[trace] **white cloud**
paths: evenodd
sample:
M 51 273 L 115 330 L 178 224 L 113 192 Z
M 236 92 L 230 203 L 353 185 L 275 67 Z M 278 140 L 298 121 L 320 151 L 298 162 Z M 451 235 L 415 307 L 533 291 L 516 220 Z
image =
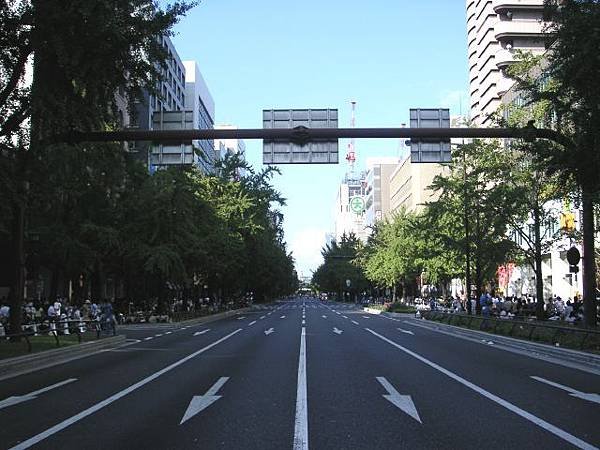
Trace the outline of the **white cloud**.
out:
M 298 275 L 309 276 L 322 262 L 321 250 L 325 243 L 325 238 L 326 230 L 317 228 L 305 228 L 294 234 L 289 242 L 289 248 L 293 254 L 295 261 Z

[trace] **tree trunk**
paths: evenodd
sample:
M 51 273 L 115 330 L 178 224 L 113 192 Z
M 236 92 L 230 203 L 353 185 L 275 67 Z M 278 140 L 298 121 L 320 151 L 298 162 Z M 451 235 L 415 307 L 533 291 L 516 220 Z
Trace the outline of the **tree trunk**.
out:
M 21 312 L 25 286 L 25 255 L 24 242 L 25 220 L 25 210 L 24 199 L 19 197 L 25 196 L 25 186 L 23 186 L 23 192 L 18 193 L 16 201 L 13 204 L 13 224 L 12 235 L 14 239 L 12 252 L 13 266 L 14 270 L 10 292 L 10 315 L 9 320 L 11 333 L 17 333 L 21 332 L 22 316 Z M 10 339 L 14 341 L 20 341 L 20 337 Z
M 94 264 L 94 268 L 91 279 L 92 287 L 91 285 L 92 295 L 92 299 L 97 302 L 105 300 L 105 276 L 102 263 L 98 261 Z
M 534 221 L 534 268 L 536 283 L 536 316 L 539 321 L 544 319 L 543 277 L 542 279 L 542 264 L 541 241 L 541 234 L 540 227 L 541 229 L 540 216 L 540 207 L 537 198 L 537 192 L 534 201 L 533 215 Z
M 595 229 L 594 222 L 593 193 L 586 188 L 582 186 L 582 197 L 583 247 L 583 293 L 584 323 L 588 326 L 595 326 L 597 310 L 596 303 L 595 257 L 594 242 L 594 234 Z

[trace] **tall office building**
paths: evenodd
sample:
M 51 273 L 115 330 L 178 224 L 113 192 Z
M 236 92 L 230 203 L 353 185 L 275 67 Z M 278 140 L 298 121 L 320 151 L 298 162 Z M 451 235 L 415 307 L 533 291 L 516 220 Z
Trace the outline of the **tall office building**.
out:
M 514 60 L 515 50 L 529 51 L 535 54 L 543 53 L 546 49 L 542 23 L 543 0 L 467 0 L 467 30 L 471 120 L 475 126 L 487 127 L 493 125 L 493 121 L 490 117 L 497 109 L 501 102 L 501 96 L 512 86 L 513 81 L 505 75 L 505 70 Z
M 390 213 L 390 177 L 400 161 L 398 157 L 383 157 L 379 158 L 366 158 L 366 164 L 367 168 L 365 194 L 365 225 L 370 235 L 372 232 L 372 227 Z
M 200 129 L 211 129 L 214 127 L 215 115 L 215 105 L 212 96 L 196 62 L 194 61 L 184 61 L 183 64 L 185 68 L 185 109 L 193 112 L 193 128 Z M 200 154 L 194 161 L 197 166 L 205 173 L 212 173 L 214 170 L 214 162 L 218 159 L 218 155 L 215 149 L 214 141 L 209 140 L 194 141 L 194 146 L 198 149 Z
M 216 157 L 220 159 L 224 159 L 226 155 L 237 155 L 241 161 L 246 161 L 245 157 L 246 147 L 245 142 L 241 139 L 216 139 L 214 143 L 215 153 Z M 237 129 L 237 127 L 232 125 L 216 125 L 214 129 Z M 237 176 L 245 176 L 245 170 L 240 168 L 237 172 Z
M 156 93 L 152 93 L 146 90 L 143 95 L 141 100 L 136 100 L 135 107 L 130 122 L 130 127 L 145 130 L 151 130 L 156 129 L 155 120 L 155 113 L 177 111 L 182 111 L 184 107 L 185 85 L 185 69 L 173 44 L 168 36 L 162 36 L 161 43 L 168 56 L 165 67 L 162 72 L 163 78 L 156 86 Z M 173 155 L 164 155 L 160 153 L 147 142 L 132 142 L 129 148 L 131 152 L 136 154 L 137 158 L 151 170 L 155 166 L 172 163 Z

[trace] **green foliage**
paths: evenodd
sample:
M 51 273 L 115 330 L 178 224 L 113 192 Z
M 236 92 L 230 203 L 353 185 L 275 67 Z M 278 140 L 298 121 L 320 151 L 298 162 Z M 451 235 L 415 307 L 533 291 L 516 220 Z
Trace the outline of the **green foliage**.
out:
M 512 208 L 521 194 L 511 184 L 503 182 L 506 176 L 511 176 L 511 161 L 497 143 L 476 140 L 472 143 L 463 145 L 453 153 L 453 158 L 449 166 L 449 174 L 436 177 L 432 185 L 433 189 L 440 192 L 440 198 L 435 202 L 428 204 L 426 215 L 429 227 L 438 237 L 438 245 L 443 246 L 448 254 L 453 256 L 457 269 L 459 255 L 469 254 L 475 268 L 475 283 L 478 288 L 482 288 L 485 282 L 493 280 L 497 266 L 505 262 L 515 250 L 515 244 L 507 237 L 508 225 L 507 216 L 512 213 Z M 465 235 L 468 227 L 469 236 Z
M 316 286 L 318 290 L 326 292 L 336 292 L 341 296 L 343 292 L 348 292 L 356 294 L 367 289 L 369 284 L 361 268 L 354 262 L 362 247 L 362 242 L 352 233 L 349 235 L 343 234 L 339 242 L 333 240 L 324 247 L 321 252 L 324 261 L 313 274 L 311 283 Z M 348 287 L 346 281 L 350 280 L 350 286 Z

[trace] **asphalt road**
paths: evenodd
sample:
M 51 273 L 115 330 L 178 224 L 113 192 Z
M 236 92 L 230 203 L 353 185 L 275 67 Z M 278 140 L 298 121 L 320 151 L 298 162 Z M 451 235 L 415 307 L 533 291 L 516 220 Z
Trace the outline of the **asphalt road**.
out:
M 600 379 L 599 375 L 505 351 L 485 342 L 473 342 L 419 327 L 414 319 L 390 318 L 368 314 L 353 305 L 298 299 L 264 306 L 247 313 L 203 325 L 178 328 L 168 324 L 123 327 L 130 341 L 126 346 L 0 382 L 0 448 L 97 449 L 115 448 L 176 449 L 477 449 L 488 448 L 527 449 L 600 448 Z

